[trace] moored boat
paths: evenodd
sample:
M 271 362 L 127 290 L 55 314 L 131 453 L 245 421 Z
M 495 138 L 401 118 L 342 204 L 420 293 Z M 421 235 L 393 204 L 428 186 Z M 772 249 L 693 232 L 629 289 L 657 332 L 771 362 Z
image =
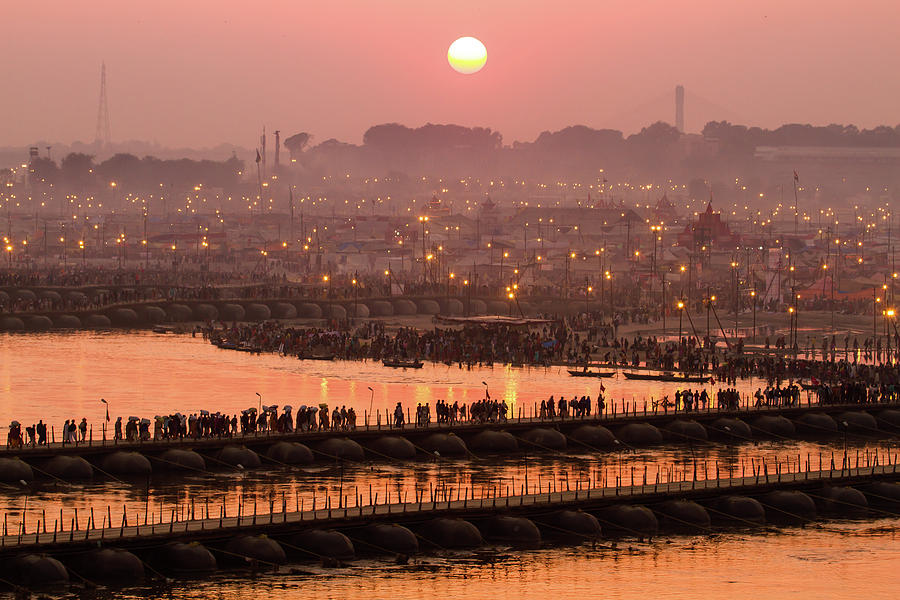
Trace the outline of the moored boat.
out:
M 711 380 L 710 376 L 667 373 L 656 374 L 646 373 L 622 372 L 626 379 L 635 380 L 645 380 L 671 382 L 702 383 L 707 383 Z
M 303 354 L 301 353 L 297 355 L 297 359 L 304 360 L 309 360 L 330 361 L 334 360 L 336 354 L 323 354 L 319 355 L 315 354 Z
M 584 371 L 575 370 L 569 369 L 568 372 L 571 376 L 578 377 L 594 377 L 598 378 L 613 377 L 615 374 L 615 372 L 606 372 Z
M 416 359 L 412 360 L 396 359 L 383 359 L 382 362 L 384 367 L 401 368 L 411 368 L 418 369 L 423 367 L 424 363 Z

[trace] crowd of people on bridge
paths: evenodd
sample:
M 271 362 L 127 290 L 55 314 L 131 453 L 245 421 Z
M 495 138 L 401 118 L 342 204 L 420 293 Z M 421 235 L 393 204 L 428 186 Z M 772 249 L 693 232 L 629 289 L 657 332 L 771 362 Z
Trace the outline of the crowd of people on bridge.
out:
M 799 406 L 801 399 L 801 388 L 796 384 L 792 383 L 784 387 L 779 384 L 772 386 L 767 386 L 764 391 L 759 387 L 754 394 L 754 406 L 758 407 L 762 406 L 773 407 L 783 406 L 787 407 L 792 406 Z

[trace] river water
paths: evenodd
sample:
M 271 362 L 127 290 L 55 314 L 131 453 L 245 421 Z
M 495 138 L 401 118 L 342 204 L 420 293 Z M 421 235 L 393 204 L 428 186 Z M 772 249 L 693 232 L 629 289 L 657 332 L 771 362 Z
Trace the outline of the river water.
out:
M 216 348 L 200 337 L 163 335 L 146 332 L 79 332 L 24 335 L 0 334 L 0 424 L 5 426 L 14 418 L 27 425 L 41 418 L 58 429 L 66 419 L 86 417 L 98 436 L 105 409 L 99 398 L 109 401 L 111 416 L 151 416 L 175 412 L 190 413 L 202 409 L 232 413 L 259 405 L 258 392 L 264 404 L 354 406 L 361 424 L 369 410 L 391 410 L 399 400 L 406 408 L 440 399 L 470 403 L 485 397 L 485 383 L 492 398 L 503 398 L 511 407 L 511 415 L 530 415 L 542 399 L 588 395 L 595 400 L 602 383 L 606 397 L 617 402 L 637 403 L 640 408 L 665 395 L 674 398 L 675 385 L 671 383 L 626 380 L 623 376 L 601 379 L 571 377 L 563 367 L 544 368 L 497 366 L 490 368 L 461 369 L 456 366 L 426 364 L 422 369 L 389 369 L 374 361 L 345 362 L 305 361 L 274 354 L 255 355 Z M 737 387 L 748 395 L 765 382 L 749 379 Z M 691 389 L 700 389 L 703 384 L 690 384 Z M 712 395 L 715 386 L 705 386 Z
M 413 598 L 434 597 L 543 599 L 549 597 L 694 598 L 701 593 L 718 597 L 895 597 L 889 583 L 898 583 L 895 564 L 900 555 L 900 519 L 891 517 L 872 521 L 843 521 L 770 531 L 730 531 L 710 536 L 660 538 L 650 543 L 620 542 L 618 547 L 550 547 L 535 551 L 504 551 L 491 562 L 467 556 L 423 556 L 407 567 L 380 561 L 360 561 L 345 569 L 325 570 L 315 565 L 303 564 L 300 572 L 260 575 L 253 579 L 227 572 L 203 581 L 177 582 L 170 588 L 141 588 L 98 592 L 99 597 L 263 599 L 274 598 Z M 58 427 L 65 419 L 86 417 L 99 430 L 104 408 L 98 398 L 109 400 L 112 416 L 148 416 L 177 411 L 219 410 L 231 413 L 257 404 L 260 393 L 264 404 L 319 404 L 354 406 L 361 417 L 370 411 L 443 399 L 470 402 L 482 398 L 486 382 L 490 393 L 526 413 L 548 395 L 597 395 L 599 381 L 570 378 L 564 369 L 507 368 L 465 370 L 441 365 L 410 371 L 387 369 L 376 363 L 309 362 L 273 355 L 256 355 L 220 350 L 199 338 L 145 333 L 83 333 L 0 336 L 0 417 L 4 424 L 14 418 L 28 424 L 40 418 Z M 354 505 L 358 496 L 365 504 L 373 497 L 411 500 L 416 494 L 521 491 L 523 486 L 559 489 L 622 480 L 651 480 L 747 472 L 760 461 L 829 466 L 832 455 L 897 451 L 896 441 L 854 438 L 833 445 L 800 441 L 676 446 L 614 453 L 523 456 L 466 461 L 430 460 L 352 465 L 317 464 L 303 469 L 250 472 L 228 471 L 173 479 L 155 475 L 150 482 L 127 482 L 101 478 L 86 484 L 39 482 L 29 486 L 0 488 L 0 508 L 13 532 L 24 517 L 28 531 L 39 520 L 71 522 L 75 515 L 83 526 L 93 508 L 96 524 L 121 522 L 123 512 L 131 519 L 168 519 L 173 514 L 202 516 L 237 511 L 307 508 L 327 497 Z M 675 393 L 673 384 L 615 379 L 603 379 L 607 398 L 637 402 Z M 741 382 L 741 392 L 750 394 L 760 382 Z

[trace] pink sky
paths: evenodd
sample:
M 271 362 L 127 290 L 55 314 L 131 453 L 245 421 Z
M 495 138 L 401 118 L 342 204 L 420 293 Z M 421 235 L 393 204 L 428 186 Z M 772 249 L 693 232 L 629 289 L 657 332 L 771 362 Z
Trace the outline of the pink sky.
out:
M 505 142 L 533 139 L 539 132 L 577 123 L 630 130 L 656 119 L 673 121 L 673 87 L 681 82 L 688 91 L 687 127 L 697 131 L 707 119 L 719 118 L 770 127 L 786 122 L 878 124 L 897 125 L 900 94 L 900 5 L 894 0 L 861 0 L 852 3 L 829 0 L 691 0 L 680 3 L 663 0 L 333 0 L 329 1 L 169 0 L 46 0 L 4 4 L 1 43 L 3 91 L 0 101 L 0 145 L 27 144 L 39 139 L 65 142 L 94 139 L 101 61 L 106 60 L 112 136 L 115 141 L 138 139 L 198 147 L 226 141 L 252 147 L 263 125 L 290 134 L 305 129 L 319 141 L 332 137 L 356 143 L 370 124 L 396 121 L 415 126 L 430 122 L 488 126 L 503 132 Z M 488 65 L 476 75 L 458 75 L 446 62 L 446 49 L 456 36 L 476 36 L 488 46 Z

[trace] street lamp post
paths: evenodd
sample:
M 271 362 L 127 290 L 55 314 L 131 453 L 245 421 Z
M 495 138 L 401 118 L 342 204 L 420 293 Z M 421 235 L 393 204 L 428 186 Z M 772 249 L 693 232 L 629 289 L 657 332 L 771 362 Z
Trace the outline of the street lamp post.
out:
M 873 337 L 872 342 L 873 356 L 876 345 L 877 335 L 877 304 L 880 300 L 877 296 L 877 288 L 873 288 Z
M 423 284 L 427 284 L 426 254 L 426 224 L 429 218 L 428 216 L 420 216 L 419 218 L 422 228 L 422 254 L 423 276 Z
M 84 269 L 85 265 L 85 245 L 84 240 L 79 240 L 79 247 L 81 251 L 82 262 L 82 266 Z
M 462 282 L 465 288 L 467 301 L 466 308 L 466 316 L 470 316 L 471 304 L 471 288 L 469 285 L 469 279 L 467 278 Z
M 733 290 L 734 325 L 734 336 L 737 337 L 738 325 L 739 302 L 738 293 L 738 279 L 737 272 L 738 264 L 735 260 L 730 263 L 732 268 Z
M 353 279 L 352 278 L 352 283 L 354 291 L 354 314 L 353 316 L 355 320 L 358 316 L 358 272 L 356 272 Z
M 177 286 L 177 245 L 172 243 L 171 248 L 173 253 L 172 257 L 173 271 L 173 276 L 174 282 Z
M 887 361 L 890 361 L 893 350 L 892 337 L 893 337 L 892 330 L 892 320 L 895 315 L 895 311 L 892 307 L 885 310 L 886 347 L 887 349 Z
M 612 276 L 611 272 L 606 270 L 605 277 L 608 283 L 608 289 L 607 294 L 609 299 L 609 303 L 610 315 L 612 319 L 614 309 L 613 300 L 613 291 Z
M 663 333 L 664 337 L 667 333 L 667 325 L 666 320 L 668 307 L 666 297 L 666 285 L 665 272 L 663 272 L 661 278 L 662 311 Z
M 593 289 L 589 284 L 587 277 L 585 281 L 586 285 L 585 298 L 585 309 L 586 314 L 589 314 L 589 296 Z
M 598 276 L 600 280 L 599 299 L 599 303 L 602 308 L 603 296 L 603 284 L 602 280 L 603 270 L 603 254 L 605 251 L 605 247 L 600 249 L 595 250 L 595 254 L 598 259 Z
M 679 311 L 679 344 L 681 343 L 682 335 L 682 320 L 684 307 L 684 303 L 683 299 L 677 302 L 677 307 Z
M 795 310 L 793 306 L 790 306 L 788 310 L 789 310 L 790 319 L 789 324 L 789 342 L 792 348 L 793 346 L 794 329 L 795 315 Z
M 100 398 L 100 402 L 106 405 L 106 409 L 105 420 L 102 426 L 102 430 L 103 440 L 106 441 L 106 436 L 107 424 L 110 420 L 109 409 L 109 403 L 104 398 Z
M 751 291 L 752 304 L 753 326 L 752 324 L 753 329 L 752 340 L 755 345 L 756 341 L 756 291 L 755 289 Z

